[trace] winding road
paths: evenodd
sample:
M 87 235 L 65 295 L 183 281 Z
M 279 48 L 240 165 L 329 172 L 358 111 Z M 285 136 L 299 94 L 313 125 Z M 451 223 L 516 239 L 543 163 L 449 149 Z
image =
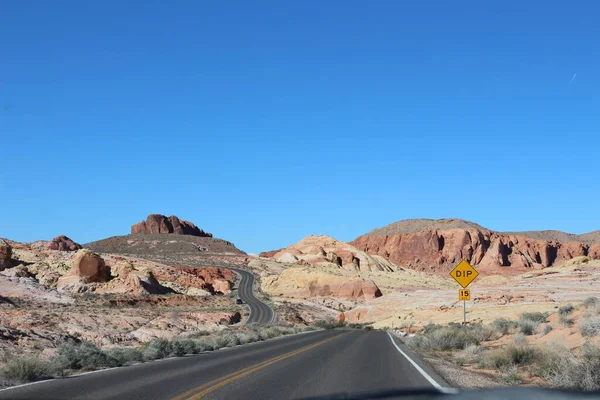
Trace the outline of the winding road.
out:
M 267 325 L 273 323 L 275 320 L 275 313 L 271 307 L 257 298 L 254 294 L 253 288 L 254 282 L 254 275 L 250 272 L 242 269 L 227 267 L 242 276 L 241 277 L 238 287 L 238 296 L 249 308 L 249 314 L 248 318 L 245 322 L 245 324 L 256 324 Z
M 0 399 L 73 399 L 77 400 L 106 399 L 146 400 L 153 399 L 187 400 L 210 399 L 301 399 L 325 396 L 338 399 L 340 394 L 375 393 L 398 390 L 407 391 L 421 388 L 432 393 L 443 389 L 447 384 L 427 365 L 422 362 L 396 338 L 381 331 L 327 330 L 287 336 L 256 343 L 185 357 L 173 358 L 47 381 L 0 391 Z

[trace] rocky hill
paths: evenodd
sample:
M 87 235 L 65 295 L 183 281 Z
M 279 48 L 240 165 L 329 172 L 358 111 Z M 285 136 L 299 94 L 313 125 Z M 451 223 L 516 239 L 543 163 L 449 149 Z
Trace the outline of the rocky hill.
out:
M 299 242 L 291 245 L 284 249 L 260 253 L 260 257 L 265 257 L 272 258 L 281 262 L 305 265 L 333 266 L 352 271 L 393 271 L 397 269 L 396 265 L 382 257 L 378 255 L 370 255 L 346 243 L 324 235 L 310 236 L 303 239 Z
M 85 248 L 98 252 L 132 256 L 178 264 L 186 264 L 195 259 L 205 259 L 214 256 L 245 256 L 244 252 L 236 248 L 234 244 L 223 239 L 185 235 L 143 234 L 132 234 L 121 236 L 117 236 L 85 244 Z
M 474 223 L 457 219 L 444 219 L 438 220 L 417 219 L 397 222 L 374 230 L 354 240 L 350 244 L 366 253 L 383 257 L 400 266 L 433 273 L 446 274 L 460 259 L 465 259 L 478 266 L 481 273 L 511 275 L 522 273 L 532 268 L 544 268 L 559 264 L 578 256 L 588 256 L 592 258 L 600 258 L 600 239 L 597 232 L 581 235 L 574 235 L 556 231 L 522 232 L 505 233 L 492 231 Z
M 182 220 L 175 216 L 171 216 L 167 217 L 160 214 L 152 214 L 147 217 L 147 219 L 131 226 L 131 234 L 170 234 L 189 235 L 203 237 L 212 237 L 212 233 L 205 232 L 194 224 L 188 221 Z
M 212 234 L 204 231 L 191 222 L 182 220 L 175 216 L 168 217 L 158 214 L 150 214 L 146 220 L 133 225 L 129 235 L 117 236 L 85 244 L 84 247 L 96 252 L 125 255 L 181 265 L 222 265 L 229 262 L 237 264 L 244 263 L 245 253 L 235 247 L 234 243 L 218 238 L 214 238 Z

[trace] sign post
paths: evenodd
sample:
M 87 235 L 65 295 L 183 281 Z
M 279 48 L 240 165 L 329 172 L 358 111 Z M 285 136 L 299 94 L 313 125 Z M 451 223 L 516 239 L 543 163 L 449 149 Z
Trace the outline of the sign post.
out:
M 464 288 L 459 290 L 459 300 L 463 300 L 463 311 L 464 323 L 466 326 L 466 301 L 470 299 L 470 290 L 466 289 L 479 274 L 466 260 L 462 260 L 449 274 Z

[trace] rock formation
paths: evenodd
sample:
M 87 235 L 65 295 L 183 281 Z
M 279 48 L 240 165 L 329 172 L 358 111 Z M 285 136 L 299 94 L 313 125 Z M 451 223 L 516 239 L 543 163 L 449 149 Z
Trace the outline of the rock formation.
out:
M 309 267 L 303 268 L 290 268 L 285 270 L 279 275 L 265 278 L 264 288 L 270 293 L 276 296 L 299 298 L 324 297 L 334 297 L 358 301 L 374 299 L 382 295 L 381 291 L 373 281 L 349 276 L 335 275 L 328 273 L 313 270 Z
M 12 254 L 12 248 L 8 242 L 2 239 L 0 239 L 0 271 L 1 271 L 12 266 L 11 262 Z
M 136 224 L 131 227 L 131 233 L 152 234 L 173 234 L 188 235 L 204 237 L 212 237 L 212 234 L 205 232 L 189 221 L 180 220 L 178 217 L 174 216 L 167 217 L 159 214 L 152 214 L 147 217 L 147 219 Z
M 97 254 L 86 249 L 82 249 L 78 251 L 73 260 L 71 270 L 69 274 L 58 279 L 57 284 L 57 288 L 64 291 L 81 292 L 87 290 L 86 284 L 101 282 L 105 282 L 108 278 L 108 270 L 103 259 Z
M 81 245 L 75 242 L 63 234 L 59 236 L 54 238 L 48 243 L 47 248 L 50 250 L 71 251 L 75 251 L 81 249 L 82 247 Z
M 394 271 L 398 267 L 379 255 L 370 255 L 365 252 L 346 243 L 324 235 L 318 236 L 309 236 L 297 243 L 289 246 L 287 248 L 275 251 L 260 253 L 260 257 L 268 257 L 284 263 L 292 263 L 314 265 L 335 266 L 346 270 L 355 271 Z
M 522 273 L 532 268 L 543 268 L 559 264 L 578 256 L 589 256 L 593 258 L 600 258 L 600 244 L 575 241 L 563 242 L 552 240 L 535 239 L 516 233 L 505 234 L 488 230 L 475 224 L 462 220 L 414 220 L 402 221 L 370 232 L 354 240 L 350 244 L 367 253 L 381 256 L 403 267 L 446 275 L 461 259 L 465 259 L 480 269 L 482 273 L 517 274 Z
M 231 286 L 230 281 L 233 280 L 233 272 L 230 270 L 211 267 L 202 268 L 188 267 L 170 267 L 168 268 L 158 268 L 154 270 L 154 275 L 163 286 L 169 287 L 177 292 L 190 295 L 199 296 L 206 296 L 217 293 L 228 294 L 231 290 Z

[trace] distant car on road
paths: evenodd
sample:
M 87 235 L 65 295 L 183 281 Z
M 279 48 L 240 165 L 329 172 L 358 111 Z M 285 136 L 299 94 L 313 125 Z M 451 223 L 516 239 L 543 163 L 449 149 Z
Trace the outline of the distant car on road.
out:
M 243 301 L 239 298 L 236 299 L 236 304 L 243 304 Z

